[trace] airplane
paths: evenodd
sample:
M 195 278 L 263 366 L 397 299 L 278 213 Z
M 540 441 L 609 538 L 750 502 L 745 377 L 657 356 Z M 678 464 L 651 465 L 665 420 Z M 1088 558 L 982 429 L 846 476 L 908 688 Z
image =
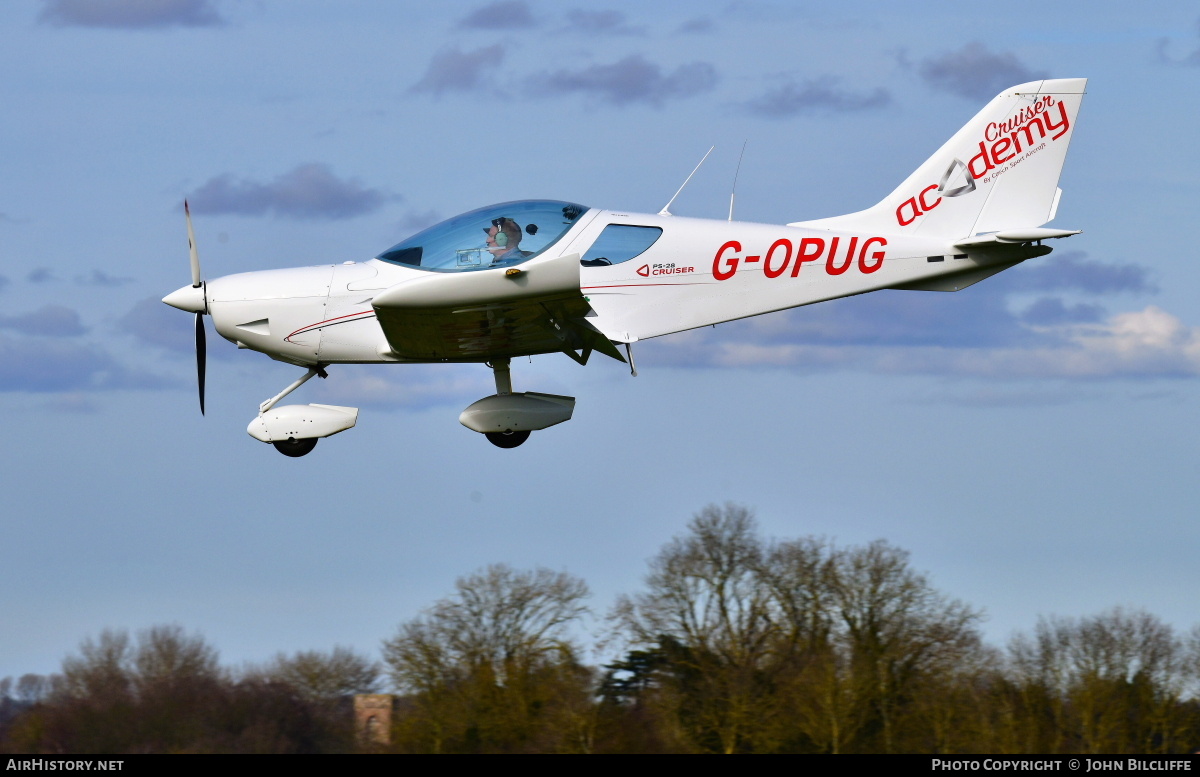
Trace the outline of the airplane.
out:
M 636 377 L 632 345 L 650 338 L 881 289 L 955 292 L 1053 249 L 1042 243 L 1081 232 L 1043 226 L 1055 217 L 1061 194 L 1058 183 L 1087 79 L 1035 80 L 1003 91 L 892 192 L 872 208 L 846 215 L 777 225 L 737 221 L 725 220 L 686 218 L 669 213 L 673 198 L 657 215 L 605 210 L 564 201 L 524 200 L 478 208 L 429 227 L 366 261 L 235 274 L 207 281 L 202 279 L 189 207 L 185 204 L 192 282 L 163 298 L 164 303 L 194 314 L 201 413 L 204 409 L 205 351 L 204 314 L 225 340 L 307 370 L 303 376 L 261 405 L 247 432 L 292 458 L 308 454 L 320 439 L 354 427 L 358 409 L 318 404 L 278 406 L 281 400 L 314 376 L 326 377 L 329 366 L 342 364 L 479 363 L 493 370 L 496 392 L 463 410 L 459 422 L 501 448 L 516 448 L 534 432 L 571 419 L 575 398 L 513 389 L 509 366 L 513 358 L 562 352 L 582 365 L 596 352 L 628 364 Z

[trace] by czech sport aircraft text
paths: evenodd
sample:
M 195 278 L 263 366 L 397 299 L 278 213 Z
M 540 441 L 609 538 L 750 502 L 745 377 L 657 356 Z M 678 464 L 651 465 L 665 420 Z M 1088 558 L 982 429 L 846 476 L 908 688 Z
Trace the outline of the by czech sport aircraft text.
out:
M 562 352 L 583 365 L 594 351 L 633 366 L 631 345 L 644 339 L 880 289 L 956 291 L 1052 249 L 1042 241 L 1078 234 L 1078 230 L 1047 228 L 1059 204 L 1058 182 L 1086 85 L 1086 78 L 1028 82 L 1003 91 L 879 204 L 861 212 L 782 226 L 673 216 L 666 209 L 655 215 L 604 210 L 564 201 L 521 201 L 480 208 L 432 226 L 367 261 L 237 274 L 203 282 L 188 214 L 192 283 L 164 297 L 164 303 L 195 314 L 201 409 L 204 401 L 204 314 L 210 315 L 217 332 L 229 341 L 308 371 L 261 407 L 247 431 L 290 457 L 306 455 L 320 439 L 355 426 L 358 409 L 318 404 L 278 406 L 285 396 L 332 365 L 475 362 L 492 368 L 497 391 L 463 410 L 459 421 L 503 449 L 518 446 L 533 432 L 571 419 L 573 397 L 512 390 L 509 362 L 515 357 Z

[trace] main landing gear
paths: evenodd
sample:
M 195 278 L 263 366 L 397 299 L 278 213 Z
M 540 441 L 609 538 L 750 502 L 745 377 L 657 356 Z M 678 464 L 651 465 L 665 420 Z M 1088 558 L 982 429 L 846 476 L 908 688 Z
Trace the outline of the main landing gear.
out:
M 496 359 L 489 363 L 495 376 L 496 394 L 477 401 L 463 411 L 459 420 L 466 427 L 482 434 L 494 445 L 501 448 L 514 448 L 525 442 L 531 433 L 568 420 L 572 417 L 575 399 L 570 397 L 532 392 L 512 393 L 510 359 Z

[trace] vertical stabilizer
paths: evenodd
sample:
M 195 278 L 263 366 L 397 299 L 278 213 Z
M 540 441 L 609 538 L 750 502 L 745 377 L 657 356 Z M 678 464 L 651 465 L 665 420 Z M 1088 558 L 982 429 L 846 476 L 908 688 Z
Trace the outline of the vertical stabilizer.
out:
M 1086 78 L 1034 81 L 1007 89 L 995 98 L 884 200 L 867 210 L 843 216 L 790 224 L 811 228 L 857 230 L 928 237 L 963 238 L 982 233 L 1040 226 L 1053 218 L 1058 202 L 1058 182 L 1086 85 Z

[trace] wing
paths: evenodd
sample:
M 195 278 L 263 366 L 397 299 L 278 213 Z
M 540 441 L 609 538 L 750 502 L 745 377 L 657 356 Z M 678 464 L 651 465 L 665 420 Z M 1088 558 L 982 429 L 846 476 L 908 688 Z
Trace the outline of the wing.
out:
M 538 257 L 518 267 L 455 273 L 430 273 L 383 290 L 372 302 L 379 322 L 394 354 L 405 359 L 444 361 L 480 361 L 562 351 L 583 364 L 593 350 L 624 361 L 612 342 L 586 320 L 595 313 L 580 290 L 578 253 L 543 260 Z

